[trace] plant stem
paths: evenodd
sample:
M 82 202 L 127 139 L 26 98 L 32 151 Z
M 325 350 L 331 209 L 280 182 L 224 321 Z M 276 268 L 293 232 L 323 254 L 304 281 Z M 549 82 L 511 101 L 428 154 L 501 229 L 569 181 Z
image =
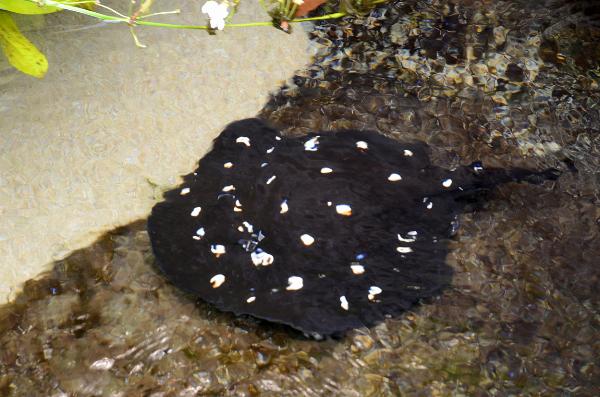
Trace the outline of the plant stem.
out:
M 156 22 L 139 20 L 133 21 L 129 18 L 106 15 L 93 11 L 50 0 L 42 0 L 41 4 L 58 8 L 82 14 L 109 22 L 133 24 L 137 25 L 150 26 L 179 29 L 196 29 L 207 30 L 210 28 L 205 25 L 184 25 Z M 293 19 L 288 21 L 290 23 L 296 23 L 308 21 L 323 20 L 341 18 L 347 14 L 339 12 L 317 17 Z M 267 21 L 263 22 L 259 22 L 228 24 L 225 27 L 244 27 L 267 26 L 272 26 L 272 21 Z M 39 5 L 41 2 L 34 0 L 25 0 Z

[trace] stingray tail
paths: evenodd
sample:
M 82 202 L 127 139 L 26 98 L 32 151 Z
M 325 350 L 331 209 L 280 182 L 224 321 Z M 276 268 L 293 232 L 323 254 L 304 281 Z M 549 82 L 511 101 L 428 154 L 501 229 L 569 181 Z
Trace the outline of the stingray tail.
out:
M 540 171 L 535 171 L 527 169 L 521 168 L 503 169 L 499 168 L 484 168 L 480 162 L 475 162 L 468 166 L 463 167 L 458 171 L 462 173 L 461 189 L 456 191 L 456 199 L 473 199 L 480 194 L 488 192 L 500 185 L 511 182 L 525 182 L 535 184 L 541 184 L 548 180 L 556 180 L 562 174 L 559 170 L 552 168 Z
M 551 168 L 541 171 L 534 171 L 522 168 L 504 169 L 498 169 L 492 168 L 486 170 L 485 173 L 484 184 L 492 188 L 498 185 L 510 182 L 525 182 L 535 184 L 541 184 L 548 180 L 556 180 L 562 174 L 558 169 Z

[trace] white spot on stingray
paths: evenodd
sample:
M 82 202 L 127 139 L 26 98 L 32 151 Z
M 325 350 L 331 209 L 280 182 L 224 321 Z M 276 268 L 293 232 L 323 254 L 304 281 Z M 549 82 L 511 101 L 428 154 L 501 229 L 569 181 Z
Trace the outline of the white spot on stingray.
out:
M 365 271 L 364 266 L 360 265 L 352 265 L 350 266 L 353 273 L 353 274 L 358 275 L 363 274 Z
M 412 235 L 411 234 L 409 238 L 404 238 L 400 235 L 402 234 L 397 234 L 398 240 L 402 242 L 406 242 L 410 243 L 416 241 L 416 237 L 415 237 Z
M 318 139 L 321 137 L 319 136 L 315 136 L 304 143 L 304 146 L 306 151 L 317 151 L 318 149 L 318 143 L 319 145 Z
M 360 149 L 366 150 L 368 149 L 368 145 L 367 142 L 363 141 L 357 141 L 356 143 L 356 147 Z
M 396 250 L 400 253 L 408 253 L 413 252 L 412 248 L 408 247 L 399 246 Z
M 221 286 L 225 281 L 225 276 L 222 274 L 217 274 L 210 279 L 210 283 L 212 287 L 213 288 L 217 288 Z
M 331 168 L 327 167 L 323 167 L 323 169 L 322 167 L 320 171 L 321 173 L 322 174 L 326 174 L 331 173 L 334 171 Z
M 186 187 L 187 188 L 183 188 L 180 192 L 180 195 L 185 195 L 189 193 L 190 193 L 190 188 Z
M 244 232 L 244 228 L 242 226 L 238 226 L 237 230 L 240 232 Z
M 228 162 L 224 163 L 223 167 L 226 168 L 231 168 L 233 167 L 233 163 L 231 162 Z
M 246 301 L 248 303 L 253 303 L 256 299 L 256 297 L 254 296 L 249 297 Z
M 200 213 L 201 211 L 201 207 L 197 206 L 199 207 L 195 207 L 192 211 L 190 215 L 193 217 L 197 217 Z
M 276 179 L 276 176 L 274 175 L 270 177 L 266 182 L 267 185 L 271 183 L 272 181 Z
M 225 192 L 233 191 L 235 190 L 235 186 L 232 185 L 228 185 L 228 186 L 223 187 L 222 191 Z
M 201 240 L 202 238 L 200 236 L 194 235 L 193 238 L 195 240 Z
M 241 202 L 238 200 L 237 199 L 235 204 L 234 211 L 235 212 L 242 212 L 242 207 L 241 209 L 242 205 Z
M 196 235 L 201 236 L 199 237 L 204 237 L 205 235 L 205 229 L 202 227 L 201 227 L 196 231 Z
M 330 202 L 329 200 L 327 203 L 327 206 L 331 206 L 332 204 L 331 200 Z
M 411 236 L 416 236 L 418 234 L 417 231 L 409 231 L 407 234 Z
M 261 168 L 263 168 L 267 166 L 269 164 L 267 162 L 263 162 L 262 164 L 261 162 Z
M 388 180 L 389 181 L 394 182 L 399 181 L 403 178 L 398 174 L 397 173 L 393 173 L 389 175 Z
M 345 310 L 349 310 L 349 304 L 345 296 L 340 296 L 339 301 L 340 299 L 340 306 Z
M 298 290 L 302 288 L 303 288 L 303 279 L 300 277 L 296 276 L 292 276 L 288 278 L 288 285 L 285 289 L 289 291 Z
M 248 147 L 250 147 L 250 139 L 247 137 L 239 137 L 236 139 L 236 143 L 242 143 Z
M 273 152 L 274 151 L 274 147 L 272 147 L 268 149 L 267 148 L 266 153 L 267 153 L 269 154 Z
M 427 209 L 432 209 L 433 207 L 433 203 L 431 202 L 429 202 L 427 206 Z
M 307 234 L 303 234 L 300 238 L 304 245 L 309 246 L 313 244 L 315 240 L 311 235 Z
M 443 186 L 447 188 L 449 188 L 452 184 L 452 179 L 448 178 L 449 179 L 445 179 L 442 183 Z
M 274 257 L 271 255 L 265 252 L 262 251 L 258 252 L 256 251 L 251 253 L 251 258 L 254 265 L 257 266 L 261 265 L 262 266 L 267 266 L 271 265 L 274 261 Z
M 345 204 L 339 204 L 341 205 L 336 205 L 336 212 L 341 215 L 348 216 L 350 216 L 352 213 L 351 207 L 349 205 Z
M 287 200 L 284 200 L 280 205 L 280 214 L 282 214 L 287 213 L 289 209 L 287 204 Z
M 278 141 L 280 141 L 282 138 L 278 136 L 277 136 L 274 138 Z
M 220 244 L 215 244 L 211 245 L 211 251 L 217 258 L 220 256 L 225 254 L 226 252 L 225 246 L 224 246 Z
M 371 301 L 375 299 L 375 296 L 381 293 L 382 293 L 382 289 L 376 286 L 372 286 L 369 288 L 368 299 L 371 300 Z
M 253 225 L 246 221 L 244 221 L 243 224 L 246 228 L 249 233 L 253 233 Z
M 409 157 L 413 156 L 413 152 L 407 149 L 405 149 L 404 152 L 404 156 L 408 156 Z
M 369 289 L 369 294 L 371 294 L 376 295 L 381 293 L 382 291 L 382 289 L 376 286 L 371 286 Z

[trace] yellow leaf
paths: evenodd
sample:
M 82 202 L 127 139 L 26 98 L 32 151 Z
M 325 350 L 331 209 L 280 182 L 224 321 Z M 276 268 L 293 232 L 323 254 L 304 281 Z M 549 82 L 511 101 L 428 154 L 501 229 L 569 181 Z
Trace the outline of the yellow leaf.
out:
M 8 59 L 11 65 L 20 71 L 38 78 L 43 78 L 48 68 L 48 63 L 45 57 L 26 37 L 21 34 L 10 14 L 0 10 L 0 46 Z
M 0 0 L 0 9 L 2 9 L 16 13 L 23 14 L 33 15 L 34 14 L 46 14 L 56 12 L 61 10 L 57 7 L 43 6 L 37 4 L 26 0 Z
M 37 14 L 48 14 L 62 10 L 57 7 L 41 5 L 43 4 L 43 0 L 39 0 L 40 5 L 38 3 L 26 0 L 0 0 L 0 10 L 10 11 L 15 13 L 32 15 Z M 86 3 L 82 3 L 78 0 L 56 0 L 57 2 L 68 5 L 72 5 L 90 10 L 94 9 L 94 1 L 90 1 Z

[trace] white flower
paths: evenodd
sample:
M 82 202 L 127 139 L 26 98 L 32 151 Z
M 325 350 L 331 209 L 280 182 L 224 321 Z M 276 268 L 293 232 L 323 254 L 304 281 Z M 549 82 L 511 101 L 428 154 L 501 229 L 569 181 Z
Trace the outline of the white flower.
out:
M 210 27 L 214 29 L 223 30 L 225 25 L 225 18 L 229 15 L 227 3 L 218 3 L 212 0 L 208 0 L 201 8 L 202 13 L 208 14 L 210 22 Z

